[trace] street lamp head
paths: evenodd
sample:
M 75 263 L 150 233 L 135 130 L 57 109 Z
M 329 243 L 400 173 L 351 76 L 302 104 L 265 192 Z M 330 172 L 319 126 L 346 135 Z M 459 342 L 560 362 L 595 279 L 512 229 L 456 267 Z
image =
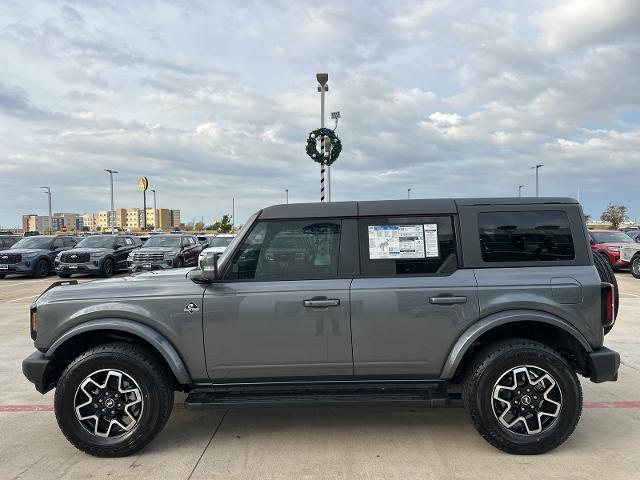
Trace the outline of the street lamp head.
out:
M 316 76 L 318 83 L 322 86 L 324 86 L 328 81 L 328 73 L 317 73 Z
M 340 119 L 341 117 L 340 111 L 335 111 L 337 112 L 331 112 L 331 118 L 334 119 Z
M 119 172 L 114 170 L 108 169 L 103 170 L 109 173 L 114 174 L 120 173 Z

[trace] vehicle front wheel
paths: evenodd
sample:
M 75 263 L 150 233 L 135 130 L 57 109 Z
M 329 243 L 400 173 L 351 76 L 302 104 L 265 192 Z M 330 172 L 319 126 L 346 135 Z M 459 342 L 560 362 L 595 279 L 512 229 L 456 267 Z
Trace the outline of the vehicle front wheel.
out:
M 179 257 L 174 260 L 173 265 L 174 268 L 182 268 L 184 263 L 182 257 Z
M 101 275 L 103 277 L 108 278 L 112 276 L 114 272 L 114 262 L 110 258 L 106 258 L 108 259 L 105 259 L 102 266 Z
M 48 261 L 44 259 L 39 259 L 35 264 L 33 269 L 32 276 L 36 278 L 44 278 L 49 274 L 50 270 L 50 265 Z
M 71 275 L 70 273 L 58 272 L 57 275 L 61 278 L 62 278 L 66 279 L 71 277 Z
M 582 392 L 580 383 L 573 369 L 561 355 L 549 347 L 534 341 L 513 339 L 494 344 L 480 352 L 469 369 L 463 391 L 464 405 L 479 433 L 496 448 L 512 454 L 540 454 L 558 447 L 572 434 L 580 418 L 582 409 Z
M 66 438 L 79 449 L 91 455 L 102 457 L 118 457 L 130 455 L 144 447 L 157 435 L 167 422 L 173 406 L 173 389 L 170 372 L 152 351 L 139 345 L 123 343 L 109 343 L 92 348 L 73 360 L 61 375 L 55 392 L 54 407 L 58 424 Z
M 640 255 L 636 255 L 631 259 L 630 266 L 630 270 L 633 277 L 637 279 L 640 279 Z

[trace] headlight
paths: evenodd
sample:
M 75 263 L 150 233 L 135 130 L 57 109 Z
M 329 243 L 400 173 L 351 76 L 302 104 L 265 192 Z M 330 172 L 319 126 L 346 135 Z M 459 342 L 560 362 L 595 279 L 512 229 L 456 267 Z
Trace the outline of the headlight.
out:
M 105 253 L 103 252 L 93 252 L 90 254 L 91 258 L 98 258 L 104 256 Z
M 171 259 L 178 255 L 179 252 L 177 251 L 168 251 L 170 252 L 165 252 L 164 256 L 166 260 L 167 259 Z
M 621 251 L 621 248 L 619 247 L 608 247 L 609 252 L 610 251 L 619 252 Z

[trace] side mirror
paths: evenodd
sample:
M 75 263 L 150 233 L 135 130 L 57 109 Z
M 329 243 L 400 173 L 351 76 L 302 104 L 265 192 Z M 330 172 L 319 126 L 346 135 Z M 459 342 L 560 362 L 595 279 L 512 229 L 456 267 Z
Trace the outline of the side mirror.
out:
M 218 267 L 218 261 L 219 253 L 209 253 L 204 256 L 200 262 L 200 267 L 201 273 L 203 278 L 210 281 L 214 281 L 219 278 Z

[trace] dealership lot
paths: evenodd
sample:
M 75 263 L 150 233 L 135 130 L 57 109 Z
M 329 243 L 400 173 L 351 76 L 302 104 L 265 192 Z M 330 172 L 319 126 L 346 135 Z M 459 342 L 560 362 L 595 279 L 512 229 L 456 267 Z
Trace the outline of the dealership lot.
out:
M 596 385 L 583 379 L 585 408 L 577 430 L 567 443 L 551 453 L 535 457 L 510 456 L 491 447 L 475 432 L 462 408 L 456 405 L 439 409 L 405 407 L 314 407 L 187 411 L 182 408 L 180 395 L 168 425 L 153 443 L 136 456 L 118 459 L 99 459 L 83 454 L 70 445 L 59 431 L 52 410 L 52 391 L 41 397 L 21 374 L 21 360 L 34 350 L 28 334 L 28 306 L 56 277 L 37 279 L 11 277 L 0 280 L 0 307 L 2 326 L 0 341 L 0 434 L 0 478 L 316 478 L 474 478 L 538 479 L 543 478 L 635 478 L 640 470 L 640 459 L 637 454 L 640 442 L 640 281 L 620 272 L 621 309 L 616 326 L 607 338 L 607 345 L 622 354 L 619 382 Z

